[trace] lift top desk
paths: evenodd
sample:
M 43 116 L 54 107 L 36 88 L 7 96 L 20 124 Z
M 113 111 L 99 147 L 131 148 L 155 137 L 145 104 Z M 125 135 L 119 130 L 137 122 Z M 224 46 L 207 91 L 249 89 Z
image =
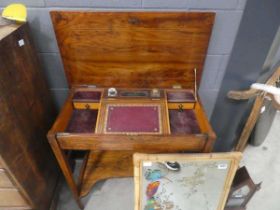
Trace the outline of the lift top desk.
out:
M 214 13 L 158 12 L 76 12 L 52 11 L 51 15 L 67 78 L 71 89 L 68 98 L 57 119 L 48 134 L 49 142 L 62 170 L 68 184 L 81 208 L 80 197 L 86 195 L 97 181 L 112 177 L 126 177 L 133 176 L 132 154 L 136 152 L 153 153 L 206 152 L 210 152 L 215 139 L 215 135 L 208 121 L 198 97 L 197 92 L 214 20 Z M 66 153 L 70 150 L 81 150 L 88 151 L 83 164 L 78 183 L 74 181 Z

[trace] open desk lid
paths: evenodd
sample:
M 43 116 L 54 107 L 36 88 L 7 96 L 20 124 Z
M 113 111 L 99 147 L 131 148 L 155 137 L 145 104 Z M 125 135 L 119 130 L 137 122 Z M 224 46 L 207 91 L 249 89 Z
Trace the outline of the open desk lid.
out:
M 213 25 L 215 14 L 207 12 L 112 12 L 52 11 L 51 15 L 66 74 L 70 86 L 74 85 L 89 84 L 95 85 L 101 87 L 132 87 L 136 88 L 145 87 L 162 87 L 169 88 L 175 85 L 180 85 L 185 88 L 194 88 L 195 82 L 194 69 L 197 68 L 197 83 L 199 83 L 202 74 L 203 66 Z

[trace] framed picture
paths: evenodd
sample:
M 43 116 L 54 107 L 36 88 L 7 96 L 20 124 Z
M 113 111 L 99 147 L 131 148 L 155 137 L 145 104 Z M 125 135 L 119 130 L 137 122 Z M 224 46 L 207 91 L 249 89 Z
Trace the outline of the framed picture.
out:
M 229 153 L 195 154 L 134 154 L 134 170 L 135 192 L 135 210 L 218 210 L 223 210 L 225 205 L 230 188 L 240 160 L 242 156 L 240 152 L 232 152 Z

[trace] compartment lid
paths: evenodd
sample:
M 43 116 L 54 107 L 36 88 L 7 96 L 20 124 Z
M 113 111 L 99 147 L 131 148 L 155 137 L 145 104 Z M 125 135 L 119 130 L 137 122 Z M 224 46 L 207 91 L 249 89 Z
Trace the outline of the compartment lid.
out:
M 69 11 L 52 11 L 51 16 L 55 31 L 69 85 L 91 84 L 103 87 L 169 87 L 169 88 L 176 84 L 186 88 L 194 88 L 195 82 L 194 69 L 197 68 L 197 83 L 198 85 L 202 74 L 203 66 L 213 25 L 215 13 L 205 12 L 101 12 Z

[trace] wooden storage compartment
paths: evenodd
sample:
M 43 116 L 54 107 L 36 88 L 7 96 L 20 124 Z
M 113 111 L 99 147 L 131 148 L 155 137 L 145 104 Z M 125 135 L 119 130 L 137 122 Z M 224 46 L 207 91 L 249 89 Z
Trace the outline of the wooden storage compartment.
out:
M 78 88 L 73 91 L 73 94 L 71 98 L 71 99 L 73 107 L 72 106 L 72 111 L 70 119 L 65 130 L 65 132 L 74 133 L 94 133 L 96 125 L 98 113 L 100 108 L 100 103 L 103 92 L 104 91 L 100 89 L 90 88 Z
M 190 109 L 185 109 L 181 110 L 171 109 L 169 111 L 169 117 L 171 134 L 197 134 L 201 133 L 201 130 L 197 120 L 196 117 L 194 110 Z
M 101 96 L 102 92 L 97 90 L 92 91 L 84 90 L 86 91 L 78 90 L 74 93 L 73 98 L 73 100 L 72 98 L 74 108 L 77 109 L 91 109 L 98 110 L 99 108 Z
M 1 155 L 0 156 L 0 209 L 7 210 L 5 209 L 13 210 L 11 209 L 18 210 L 23 210 L 23 209 L 27 210 L 32 209 L 32 208 L 29 202 L 23 189 L 18 184 L 14 176 L 10 174 L 9 170 L 3 161 Z
M 194 109 L 195 104 L 197 99 L 196 93 L 195 93 L 191 90 L 174 89 L 172 90 L 168 90 L 167 89 L 166 94 L 168 105 L 168 109 L 173 109 L 181 110 L 188 109 Z
M 168 112 L 170 127 L 170 135 L 187 134 L 198 134 L 202 132 L 202 128 L 198 121 L 197 116 L 203 117 L 203 121 L 208 119 L 204 114 L 197 115 L 197 112 L 195 108 L 196 104 L 200 104 L 196 100 L 193 92 L 189 90 L 176 89 L 172 90 L 160 90 L 166 95 L 166 99 L 168 106 Z M 74 133 L 95 133 L 98 114 L 100 110 L 102 100 L 101 96 L 104 95 L 104 99 L 108 97 L 104 93 L 107 89 L 100 89 L 97 91 L 83 89 L 83 90 L 74 91 L 74 95 L 71 99 L 73 104 L 73 110 L 69 121 L 66 128 L 63 132 Z M 124 100 L 122 94 L 117 98 L 113 98 L 113 101 L 119 100 L 124 101 L 124 103 L 127 99 L 129 104 L 129 98 L 127 95 Z M 91 104 L 95 108 L 89 107 L 82 107 L 81 104 Z M 131 90 L 126 92 L 134 93 L 132 91 L 141 92 L 137 90 Z M 122 89 L 120 93 L 124 92 Z M 207 129 L 203 131 L 208 132 Z M 148 90 L 145 91 L 149 94 Z M 105 115 L 103 112 L 101 115 Z M 137 100 L 141 101 L 140 99 Z
M 192 90 L 178 89 L 172 89 L 166 91 L 167 100 L 169 113 L 170 128 L 171 134 L 197 134 L 201 133 L 201 130 L 200 125 L 197 119 L 197 116 L 195 111 L 195 107 L 198 102 L 197 99 L 196 92 L 195 94 Z
M 74 110 L 73 110 L 71 118 L 69 122 L 65 131 L 65 132 L 74 133 L 94 133 L 96 125 L 98 110 L 92 109 L 76 109 Z
M 0 169 L 0 188 L 9 188 L 14 187 L 14 186 L 9 177 L 8 174 L 5 169 Z
M 166 91 L 167 99 L 168 103 L 195 103 L 196 101 L 196 93 L 193 91 L 189 89 L 190 90 L 183 89 L 173 88 L 175 89 L 170 89 Z
M 0 209 L 3 208 L 11 209 L 17 207 L 20 209 L 30 209 L 30 207 L 26 201 L 22 196 L 17 189 L 8 188 L 0 188 Z

